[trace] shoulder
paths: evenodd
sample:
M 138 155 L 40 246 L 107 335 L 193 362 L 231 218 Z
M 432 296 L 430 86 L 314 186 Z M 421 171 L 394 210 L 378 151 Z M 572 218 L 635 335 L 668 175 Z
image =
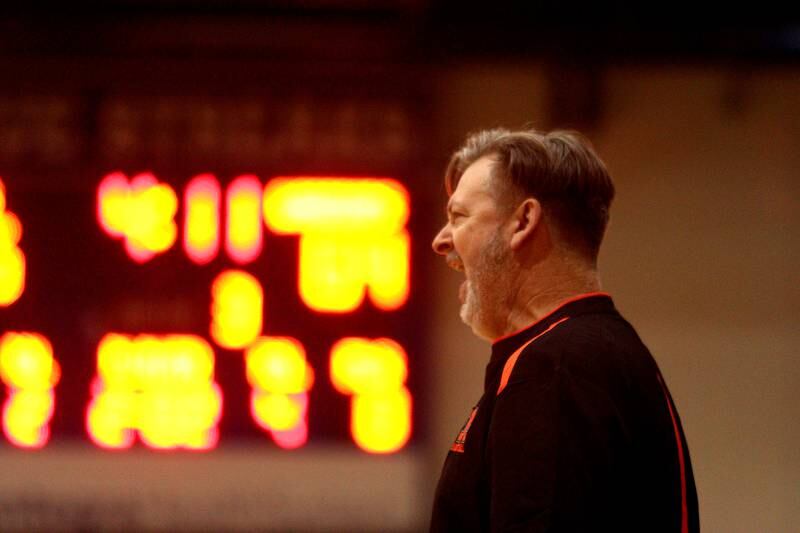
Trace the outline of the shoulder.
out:
M 651 374 L 655 369 L 655 364 L 650 353 L 633 328 L 623 317 L 616 313 L 580 314 L 567 320 L 526 347 L 520 354 L 511 373 L 509 384 L 524 382 L 550 381 L 558 374 L 604 387 L 624 385 L 641 373 Z

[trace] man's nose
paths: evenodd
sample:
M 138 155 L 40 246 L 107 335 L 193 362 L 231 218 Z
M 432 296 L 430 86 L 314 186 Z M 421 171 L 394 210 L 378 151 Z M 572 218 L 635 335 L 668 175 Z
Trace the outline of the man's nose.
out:
M 452 236 L 449 228 L 449 224 L 446 224 L 438 233 L 434 238 L 432 242 L 432 248 L 435 253 L 442 255 L 446 255 L 453 249 L 452 242 Z

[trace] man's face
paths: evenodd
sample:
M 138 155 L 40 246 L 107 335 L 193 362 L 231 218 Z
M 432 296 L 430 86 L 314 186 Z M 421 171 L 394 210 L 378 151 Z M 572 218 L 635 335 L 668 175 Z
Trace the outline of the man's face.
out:
M 491 191 L 492 181 L 490 177 L 493 161 L 490 157 L 483 157 L 468 167 L 462 176 L 448 203 L 447 209 L 448 221 L 434 239 L 432 245 L 435 252 L 446 257 L 449 266 L 464 273 L 466 278 L 460 288 L 459 294 L 462 304 L 460 315 L 463 321 L 471 327 L 478 336 L 493 339 L 502 334 L 504 302 L 509 293 L 507 268 L 511 266 L 511 252 L 500 231 L 502 224 L 507 218 L 497 204 L 496 194 Z

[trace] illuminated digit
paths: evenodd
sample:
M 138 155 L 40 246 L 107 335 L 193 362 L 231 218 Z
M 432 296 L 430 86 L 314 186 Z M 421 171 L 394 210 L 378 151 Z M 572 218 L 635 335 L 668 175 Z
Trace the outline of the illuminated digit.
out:
M 411 435 L 411 396 L 405 385 L 408 371 L 406 355 L 402 347 L 394 341 L 384 338 L 372 340 L 352 337 L 341 339 L 331 349 L 330 372 L 333 385 L 340 393 L 351 395 L 351 433 L 356 444 L 364 450 L 373 453 L 392 453 L 403 447 Z
M 13 213 L 5 210 L 6 204 L 5 187 L 0 180 L 0 307 L 11 306 L 22 294 L 25 287 L 25 278 L 26 266 L 24 254 L 18 245 L 21 238 L 22 228 L 20 221 Z
M 308 391 L 312 388 L 314 376 L 313 370 L 306 361 L 304 348 L 300 342 L 295 339 L 286 337 L 261 337 L 245 352 L 247 379 L 252 388 L 250 405 L 252 417 L 261 428 L 271 433 L 276 444 L 284 448 L 291 449 L 302 446 L 307 440 L 307 423 Z
M 184 201 L 185 220 L 184 225 L 184 249 L 191 260 L 198 264 L 206 264 L 216 257 L 219 247 L 220 205 L 220 186 L 214 175 L 204 174 L 191 179 L 185 190 Z
M 108 175 L 103 179 L 98 187 L 97 200 L 97 215 L 99 223 L 106 233 L 115 238 L 124 237 L 128 223 L 127 214 L 130 185 L 125 175 L 121 173 L 113 173 Z M 143 178 L 139 178 L 141 183 Z
M 225 247 L 228 255 L 238 264 L 245 264 L 251 262 L 261 253 L 263 237 L 261 213 L 261 200 L 264 188 L 255 176 L 239 176 L 228 186 L 226 199 L 227 207 L 227 218 Z
M 177 238 L 177 228 L 174 219 L 178 204 L 177 197 L 174 191 L 169 185 L 159 182 L 152 174 L 146 173 L 136 175 L 129 183 L 125 174 L 118 172 L 107 175 L 99 185 L 97 193 L 97 212 L 98 222 L 107 234 L 114 238 L 124 239 L 127 254 L 136 262 L 142 263 L 171 248 Z
M 42 448 L 49 438 L 49 424 L 54 408 L 54 399 L 53 388 L 60 378 L 60 367 L 53 357 L 52 347 L 46 338 L 36 333 L 19 333 L 9 332 L 0 337 L 0 376 L 8 388 L 9 393 L 3 408 L 3 430 L 10 443 L 23 448 Z
M 219 346 L 230 349 L 244 348 L 251 344 L 261 332 L 263 321 L 263 290 L 257 279 L 246 272 L 235 270 L 228 270 L 218 275 L 212 284 L 211 325 L 211 336 Z
M 399 182 L 389 179 L 308 178 L 275 178 L 265 187 L 263 203 L 264 220 L 275 234 L 300 234 L 299 295 L 308 307 L 317 311 L 342 313 L 352 311 L 361 305 L 366 291 L 377 308 L 387 310 L 397 309 L 407 301 L 409 286 L 409 236 L 405 228 L 409 213 L 409 195 Z
M 102 448 L 117 449 L 131 447 L 137 433 L 146 446 L 159 449 L 183 448 L 201 450 L 213 448 L 218 440 L 217 424 L 222 410 L 222 397 L 220 388 L 214 381 L 214 352 L 205 340 L 191 335 L 168 335 L 164 336 L 108 334 L 99 343 L 97 357 L 97 374 L 92 386 L 92 399 L 87 409 L 86 427 L 92 441 Z

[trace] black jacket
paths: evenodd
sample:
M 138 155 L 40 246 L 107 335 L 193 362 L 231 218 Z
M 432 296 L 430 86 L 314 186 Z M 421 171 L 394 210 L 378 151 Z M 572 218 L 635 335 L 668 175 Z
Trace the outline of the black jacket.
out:
M 580 532 L 587 531 L 696 533 L 699 529 L 698 504 L 688 449 L 676 408 L 654 360 L 629 323 L 617 312 L 609 295 L 594 293 L 569 300 L 547 316 L 522 331 L 494 342 L 486 373 L 484 394 L 459 433 L 446 459 L 436 493 L 431 524 L 431 532 L 546 532 Z

